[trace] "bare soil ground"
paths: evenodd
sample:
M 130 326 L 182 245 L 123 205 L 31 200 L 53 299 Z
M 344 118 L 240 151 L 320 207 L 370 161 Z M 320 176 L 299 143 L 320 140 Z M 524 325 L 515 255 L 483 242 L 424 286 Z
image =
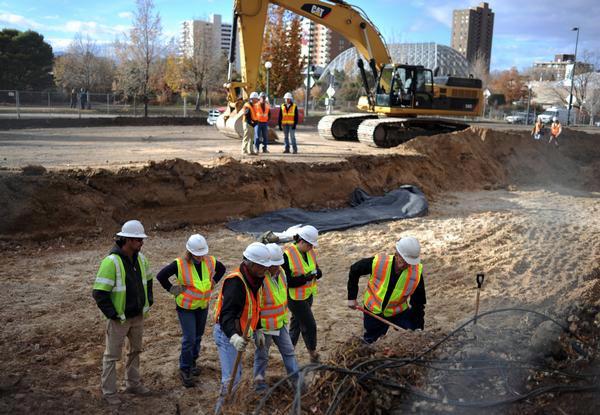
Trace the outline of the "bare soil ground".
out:
M 5 323 L 0 335 L 0 413 L 106 413 L 111 411 L 100 399 L 99 383 L 105 324 L 90 295 L 98 263 L 111 247 L 111 237 L 119 222 L 136 215 L 151 229 L 144 250 L 155 273 L 183 251 L 187 236 L 198 231 L 206 236 L 212 252 L 231 269 L 239 263 L 241 252 L 253 238 L 226 230 L 221 221 L 281 207 L 340 207 L 356 185 L 379 193 L 405 183 L 420 185 L 432 202 L 428 217 L 376 224 L 320 236 L 320 263 L 324 273 L 315 307 L 320 352 L 326 360 L 352 337 L 362 334 L 361 313 L 346 308 L 346 278 L 351 263 L 365 256 L 392 251 L 394 240 L 403 235 L 416 235 L 422 244 L 428 300 L 425 333 L 389 333 L 381 345 L 399 351 L 430 344 L 434 337 L 448 332 L 473 314 L 476 272 L 485 272 L 487 280 L 482 293 L 481 311 L 509 305 L 525 305 L 565 319 L 564 310 L 575 303 L 600 306 L 600 178 L 598 136 L 574 133 L 559 150 L 531 141 L 527 134 L 474 129 L 458 134 L 416 139 L 394 150 L 367 149 L 355 143 L 317 143 L 319 151 L 295 163 L 284 163 L 274 154 L 243 164 L 230 156 L 202 165 L 182 160 L 162 162 L 141 168 L 128 164 L 175 157 L 154 147 L 177 145 L 184 159 L 202 160 L 222 138 L 207 136 L 205 156 L 194 154 L 194 140 L 159 141 L 136 159 L 122 155 L 139 146 L 138 138 L 105 144 L 101 135 L 111 136 L 109 129 L 99 130 L 86 146 L 78 139 L 61 150 L 37 141 L 35 131 L 23 143 L 36 143 L 32 156 L 25 146 L 13 150 L 11 169 L 30 163 L 62 168 L 67 158 L 78 168 L 89 164 L 96 168 L 30 175 L 7 173 L 0 177 L 2 260 L 0 271 L 0 320 Z M 116 413 L 212 413 L 221 375 L 210 322 L 203 340 L 201 384 L 192 390 L 181 387 L 177 373 L 180 333 L 172 298 L 155 282 L 155 304 L 146 325 L 142 371 L 144 383 L 156 392 L 149 398 L 123 397 L 125 402 Z M 591 399 L 580 405 L 551 396 L 551 413 L 598 413 L 598 400 Z M 126 169 L 107 171 L 97 169 L 106 157 L 96 155 L 103 146 Z M 271 349 L 270 382 L 284 371 L 275 349 Z M 244 365 L 246 377 L 250 371 L 253 350 L 247 349 Z M 302 341 L 297 349 L 301 365 L 309 361 Z M 318 140 L 307 133 L 305 148 Z M 422 412 L 424 407 L 413 404 L 411 411 Z M 237 142 L 229 143 L 231 152 L 237 151 Z M 153 133 L 164 137 L 166 128 Z M 317 154 L 330 146 L 329 154 Z

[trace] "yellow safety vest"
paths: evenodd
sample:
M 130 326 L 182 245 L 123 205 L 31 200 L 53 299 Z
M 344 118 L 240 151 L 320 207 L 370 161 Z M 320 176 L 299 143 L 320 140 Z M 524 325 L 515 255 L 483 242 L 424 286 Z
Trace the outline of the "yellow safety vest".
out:
M 249 337 L 252 335 L 258 324 L 260 315 L 258 300 L 255 297 L 251 290 L 248 286 L 239 268 L 238 267 L 235 271 L 225 277 L 224 280 L 232 278 L 238 278 L 242 281 L 246 291 L 246 300 L 240 319 L 240 327 L 243 334 L 248 324 L 250 324 L 248 332 Z M 215 307 L 215 323 L 218 323 L 222 306 L 223 288 L 225 284 L 223 282 Z
M 263 284 L 259 290 L 258 294 L 260 310 L 261 327 L 267 330 L 276 330 L 281 329 L 288 322 L 287 315 L 287 304 L 288 300 L 287 293 L 287 286 L 285 278 L 285 273 L 281 267 L 274 276 L 267 274 L 264 279 Z
M 281 124 L 284 125 L 293 125 L 294 123 L 294 116 L 296 108 L 296 104 L 292 103 L 289 109 L 289 112 L 286 108 L 286 104 L 282 104 L 281 107 L 282 115 L 282 119 Z
M 373 260 L 372 267 L 372 271 L 364 297 L 364 306 L 369 310 L 375 314 L 381 314 L 384 299 L 389 287 L 390 278 L 393 266 L 393 255 L 376 255 Z M 388 303 L 382 313 L 386 317 L 390 317 L 401 313 L 409 308 L 408 299 L 414 293 L 420 281 L 422 272 L 422 264 L 416 265 L 409 265 L 407 269 L 403 270 L 393 290 Z
M 289 266 L 292 273 L 292 277 L 295 277 L 308 274 L 317 269 L 317 256 L 314 248 L 307 252 L 307 258 L 308 262 L 304 261 L 303 257 L 296 244 L 292 244 L 286 248 L 284 253 L 287 257 Z M 316 296 L 318 291 L 316 278 L 311 280 L 311 281 L 299 287 L 291 287 L 288 289 L 290 298 L 294 300 L 304 300 L 308 298 L 312 295 Z
M 180 284 L 185 287 L 185 291 L 177 296 L 175 300 L 178 306 L 185 309 L 193 310 L 198 308 L 207 309 L 213 287 L 213 278 L 215 273 L 216 261 L 215 257 L 207 255 L 203 257 L 201 265 L 202 278 L 199 276 L 194 263 L 181 258 L 176 258 L 177 268 L 177 279 Z

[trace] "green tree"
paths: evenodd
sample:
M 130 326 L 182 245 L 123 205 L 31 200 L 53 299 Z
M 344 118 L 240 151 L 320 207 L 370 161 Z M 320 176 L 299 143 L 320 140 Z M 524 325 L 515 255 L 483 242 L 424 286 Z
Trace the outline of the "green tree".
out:
M 0 74 L 0 89 L 44 89 L 52 85 L 52 74 L 53 54 L 51 46 L 44 41 L 44 37 L 37 32 L 29 31 L 22 32 L 14 29 L 3 29 L 0 33 Z

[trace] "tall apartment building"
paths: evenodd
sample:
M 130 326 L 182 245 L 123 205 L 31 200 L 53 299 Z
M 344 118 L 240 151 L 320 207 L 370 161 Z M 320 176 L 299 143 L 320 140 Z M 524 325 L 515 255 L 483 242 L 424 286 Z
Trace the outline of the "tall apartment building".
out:
M 487 2 L 483 2 L 477 7 L 466 9 L 453 11 L 452 35 L 451 46 L 465 57 L 472 66 L 480 55 L 483 59 L 488 73 L 490 68 L 491 53 L 493 33 L 494 15 Z
M 349 41 L 338 33 L 327 28 L 308 19 L 302 19 L 302 24 L 301 55 L 303 58 L 307 57 L 309 44 L 311 48 L 310 55 L 312 64 L 322 67 L 324 67 L 343 51 L 353 46 Z
M 214 50 L 220 50 L 228 54 L 232 33 L 232 25 L 229 23 L 223 23 L 220 15 L 216 14 L 211 16 L 209 21 L 197 20 L 191 20 L 183 21 L 181 25 L 180 42 L 180 52 L 187 57 L 192 57 L 195 48 L 210 38 Z

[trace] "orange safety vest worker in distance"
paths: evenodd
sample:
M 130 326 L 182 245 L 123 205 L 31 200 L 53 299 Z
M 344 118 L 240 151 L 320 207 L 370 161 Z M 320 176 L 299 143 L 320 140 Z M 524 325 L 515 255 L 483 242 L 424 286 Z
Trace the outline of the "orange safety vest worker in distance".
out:
M 213 278 L 215 274 L 216 260 L 214 256 L 205 255 L 202 260 L 201 267 L 201 278 L 199 275 L 193 262 L 180 258 L 176 258 L 177 270 L 177 279 L 180 285 L 185 286 L 185 291 L 177 296 L 175 300 L 178 306 L 184 309 L 193 310 L 200 308 L 207 309 L 213 287 Z
M 281 107 L 282 116 L 281 123 L 283 125 L 294 125 L 295 118 L 296 104 L 292 103 L 289 108 L 289 109 L 290 110 L 286 109 L 286 104 L 282 104 Z
M 266 275 L 264 279 L 263 284 L 259 290 L 258 294 L 259 302 L 261 327 L 266 330 L 278 330 L 288 323 L 287 302 L 288 297 L 287 286 L 284 271 L 280 266 L 275 276 Z
M 555 137 L 556 137 L 560 134 L 562 129 L 560 123 L 556 122 L 556 123 L 553 122 L 551 126 L 551 135 Z
M 258 324 L 260 315 L 259 302 L 255 297 L 238 267 L 235 271 L 225 277 L 215 307 L 215 323 L 218 323 L 223 300 L 223 288 L 227 279 L 234 278 L 239 278 L 243 283 L 246 293 L 246 300 L 240 319 L 240 328 L 243 334 L 249 324 L 248 336 L 251 337 Z
M 254 110 L 257 122 L 266 123 L 269 121 L 270 111 L 270 107 L 268 103 L 264 103 L 264 111 L 260 102 L 259 102 L 254 105 Z
M 288 259 L 289 266 L 292 273 L 292 277 L 296 277 L 309 274 L 317 269 L 317 255 L 314 248 L 307 252 L 307 262 L 304 260 L 302 254 L 295 243 L 286 248 L 284 252 Z M 309 282 L 299 287 L 291 287 L 288 289 L 290 298 L 294 300 L 303 300 L 307 299 L 312 295 L 316 296 L 318 290 L 317 287 L 317 281 L 315 277 Z
M 243 106 L 244 112 L 244 116 L 243 121 L 247 123 L 248 121 L 246 117 L 246 109 L 249 109 L 250 111 L 251 120 L 253 121 L 257 121 L 257 117 L 255 111 L 254 106 L 248 102 L 245 102 Z
M 371 274 L 364 297 L 364 307 L 375 314 L 381 314 L 384 300 L 386 293 L 389 289 L 394 289 L 383 313 L 384 317 L 391 317 L 401 313 L 409 308 L 408 299 L 413 294 L 420 282 L 422 271 L 422 264 L 414 265 L 409 265 L 407 269 L 403 270 L 397 282 L 395 287 L 389 287 L 391 272 L 393 272 L 393 263 L 394 255 L 376 255 L 373 260 Z

